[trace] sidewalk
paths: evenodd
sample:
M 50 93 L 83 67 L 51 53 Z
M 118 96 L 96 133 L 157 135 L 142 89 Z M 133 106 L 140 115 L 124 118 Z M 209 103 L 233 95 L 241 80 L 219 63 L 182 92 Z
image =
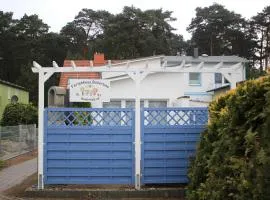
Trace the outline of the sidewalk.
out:
M 30 160 L 24 162 L 4 169 L 0 171 L 0 193 L 14 186 L 19 184 L 25 179 L 36 172 L 37 172 L 37 158 Z

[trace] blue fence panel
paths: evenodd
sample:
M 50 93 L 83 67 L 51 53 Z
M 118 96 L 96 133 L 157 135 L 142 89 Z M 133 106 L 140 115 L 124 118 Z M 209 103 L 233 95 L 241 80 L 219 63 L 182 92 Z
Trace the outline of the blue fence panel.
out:
M 190 158 L 194 155 L 197 141 L 198 141 L 200 134 L 204 129 L 208 119 L 208 113 L 207 108 L 144 108 L 141 114 L 142 146 L 142 184 L 155 184 L 178 183 L 188 183 L 187 171 Z
M 45 122 L 44 171 L 44 184 L 134 184 L 134 119 L 134 111 L 130 109 L 119 109 L 69 108 L 49 108 L 45 110 Z

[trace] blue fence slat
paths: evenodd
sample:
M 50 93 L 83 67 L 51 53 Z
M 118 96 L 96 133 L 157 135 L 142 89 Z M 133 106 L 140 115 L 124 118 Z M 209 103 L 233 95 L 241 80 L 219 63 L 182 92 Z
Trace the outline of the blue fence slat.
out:
M 196 144 L 199 139 L 200 134 L 204 129 L 207 122 L 208 115 L 207 108 L 144 108 L 141 114 L 142 146 L 142 184 L 188 183 L 187 171 L 190 158 L 195 156 Z
M 91 176 L 87 176 L 83 175 L 84 176 L 75 176 L 73 177 L 69 176 L 63 177 L 65 176 L 49 176 L 47 180 L 47 184 L 64 184 L 62 183 L 69 184 L 93 184 L 91 183 L 97 184 L 130 184 L 131 181 L 132 183 L 132 179 L 130 176 L 126 177 L 125 176 L 117 177 L 109 177 L 111 178 L 101 176 L 97 176 L 95 177 Z M 109 183 L 108 182 L 109 180 Z
M 47 145 L 47 149 L 48 151 L 52 150 L 50 151 L 56 150 L 54 151 L 60 150 L 64 150 L 69 151 L 67 150 L 74 151 L 98 151 L 102 152 L 105 151 L 106 153 L 107 146 L 108 146 L 106 142 L 99 143 L 95 143 L 85 142 L 84 143 L 80 142 L 76 142 L 69 144 L 71 143 L 53 142 L 55 143 L 50 143 Z M 112 145 L 111 146 L 111 151 L 131 151 L 133 147 L 132 144 L 126 143 L 128 142 L 124 143 L 117 142 Z
M 104 168 L 130 168 L 132 167 L 132 163 L 127 159 L 120 160 L 122 159 L 118 159 L 117 162 L 113 162 L 113 161 L 109 159 L 105 160 L 101 159 L 102 160 L 98 159 L 95 160 L 91 158 L 92 159 L 79 159 L 75 160 L 57 159 L 48 159 L 48 164 L 54 168 L 61 168 L 65 167 L 72 168 L 79 168 L 79 167 L 92 169 L 93 168 L 98 168 L 101 166 Z
M 176 175 L 172 176 L 148 176 L 144 177 L 144 184 L 151 184 L 156 183 L 160 184 L 177 183 L 188 183 L 188 179 L 186 175 L 182 176 Z

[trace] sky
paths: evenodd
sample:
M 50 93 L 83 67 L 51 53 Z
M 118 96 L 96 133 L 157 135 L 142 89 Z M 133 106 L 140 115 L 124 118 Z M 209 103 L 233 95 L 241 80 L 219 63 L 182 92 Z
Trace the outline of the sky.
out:
M 89 0 L 0 0 L 0 11 L 9 12 L 13 12 L 14 19 L 19 19 L 26 13 L 27 15 L 36 14 L 47 24 L 50 26 L 50 31 L 55 32 L 59 32 L 63 26 L 65 26 L 68 22 L 72 21 L 82 8 L 87 8 L 95 10 L 106 10 L 114 14 L 120 13 L 123 7 L 132 5 L 143 10 L 152 9 L 157 9 L 161 8 L 165 10 L 173 11 L 172 16 L 177 18 L 177 21 L 170 24 L 177 29 L 175 32 L 184 36 L 184 39 L 190 39 L 191 35 L 186 30 L 192 19 L 195 15 L 195 7 L 206 7 L 211 5 L 215 2 L 223 5 L 230 10 L 240 14 L 247 19 L 255 15 L 263 10 L 263 8 L 270 5 L 270 0 L 95 0 L 97 1 Z

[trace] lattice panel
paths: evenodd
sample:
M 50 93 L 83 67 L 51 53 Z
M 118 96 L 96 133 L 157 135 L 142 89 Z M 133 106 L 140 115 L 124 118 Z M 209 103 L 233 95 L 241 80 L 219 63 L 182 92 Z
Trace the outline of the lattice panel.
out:
M 96 109 L 92 110 L 88 109 L 82 110 L 83 109 L 73 110 L 63 110 L 55 109 L 57 110 L 49 109 L 48 110 L 48 126 L 103 126 L 131 126 L 132 122 L 133 111 L 129 110 L 122 109 L 116 110 L 100 109 Z
M 172 108 L 162 109 L 158 108 L 154 109 L 148 109 L 146 108 L 143 112 L 143 121 L 145 126 L 166 126 L 187 125 L 204 125 L 207 123 L 208 117 L 208 113 L 207 109 L 202 108 L 198 109 L 194 108 L 187 109 L 175 108 L 177 109 Z

